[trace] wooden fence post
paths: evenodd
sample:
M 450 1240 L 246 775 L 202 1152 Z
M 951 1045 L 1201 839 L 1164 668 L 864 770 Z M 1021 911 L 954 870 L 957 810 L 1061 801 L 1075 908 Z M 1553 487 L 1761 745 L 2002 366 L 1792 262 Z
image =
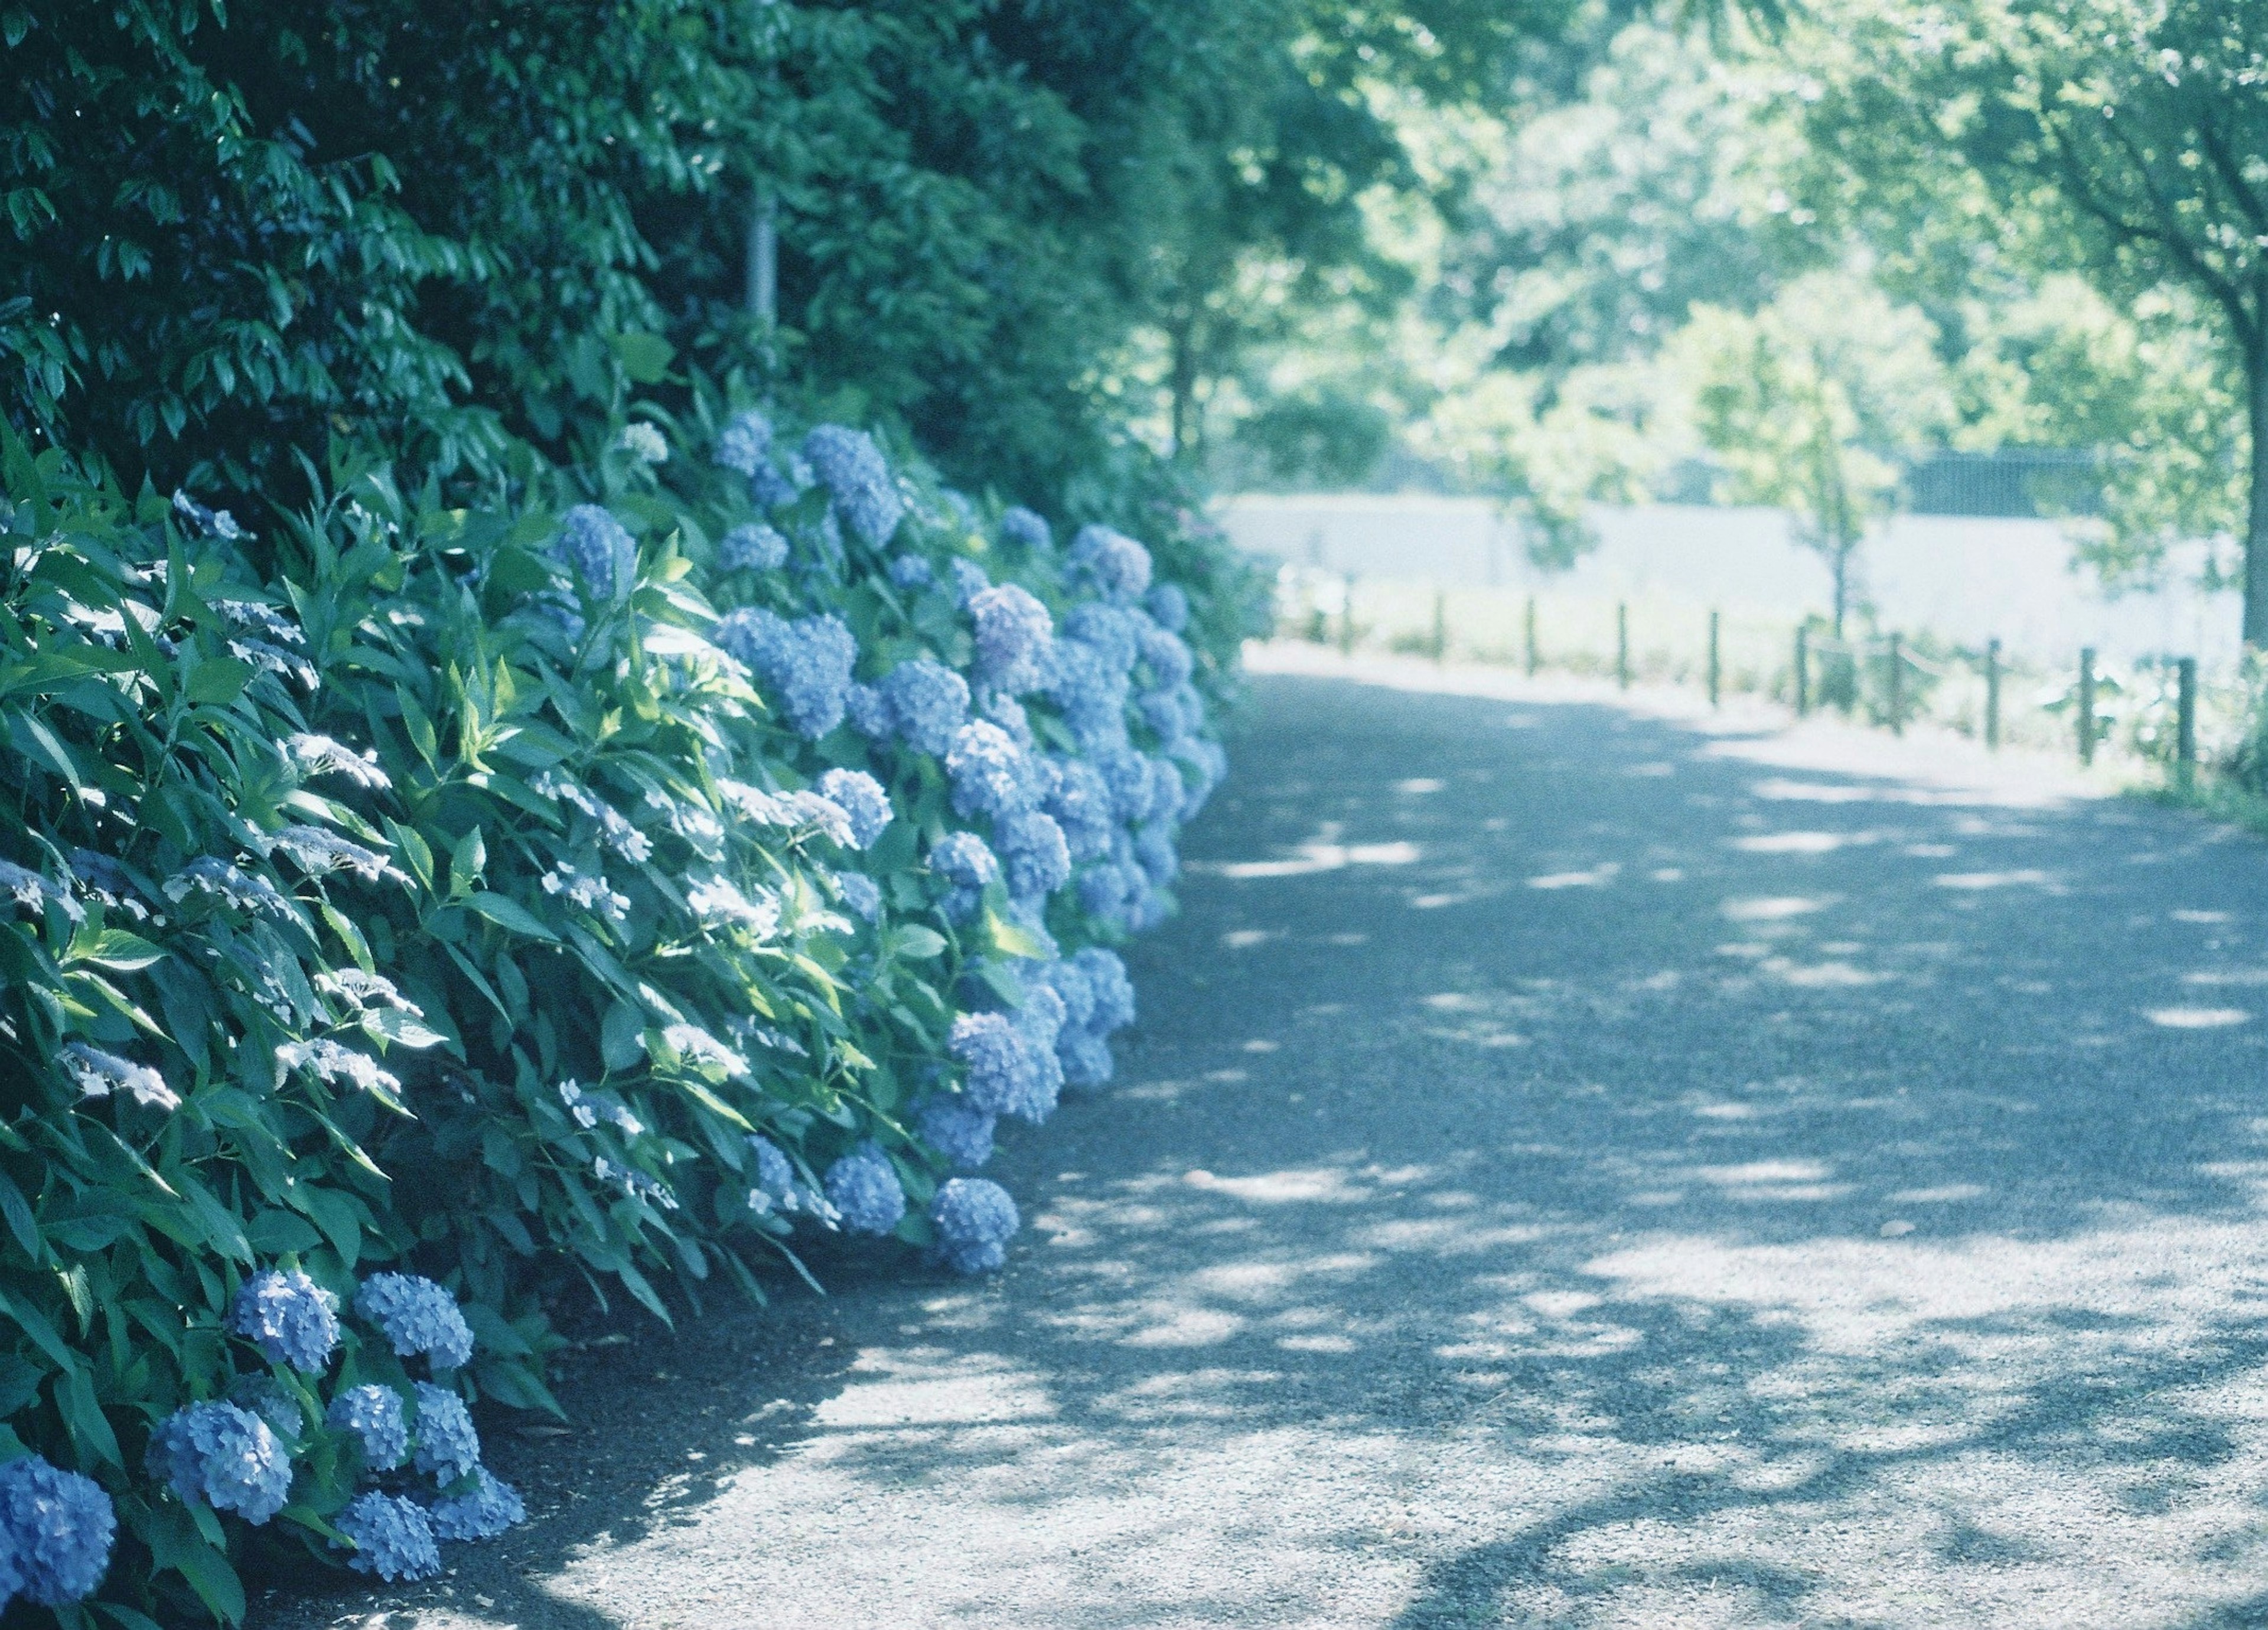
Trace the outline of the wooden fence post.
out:
M 1629 654 L 1627 603 L 1618 602 L 1616 608 L 1616 676 L 1619 688 L 1628 690 L 1631 681 Z
M 1720 614 L 1713 609 L 1709 613 L 1707 664 L 1707 690 L 1709 704 L 1713 710 L 1719 705 L 1720 691 Z
M 1998 638 L 1988 640 L 1985 656 L 1985 685 L 1984 741 L 1989 750 L 1996 751 L 2000 744 L 2001 642 Z
M 2091 647 L 2082 647 L 2080 656 L 2078 696 L 2077 742 L 2081 766 L 2091 765 L 2095 746 L 2095 650 Z
M 1904 689 L 1904 658 L 1902 635 L 1895 631 L 1889 636 L 1888 712 L 1889 726 L 1894 734 L 1903 734 Z
M 1795 631 L 1793 672 L 1794 708 L 1799 719 L 1807 717 L 1809 710 L 1808 631 L 1808 624 L 1800 624 Z
M 2183 657 L 2178 661 L 2177 743 L 2177 777 L 2181 785 L 2186 791 L 2194 782 L 2196 753 L 2195 723 L 2197 682 L 2197 663 L 2194 658 Z
M 1539 653 L 1537 638 L 1537 608 L 1535 597 L 1532 594 L 1527 597 L 1525 607 L 1524 646 L 1526 676 L 1532 679 L 1536 675 L 1539 666 Z

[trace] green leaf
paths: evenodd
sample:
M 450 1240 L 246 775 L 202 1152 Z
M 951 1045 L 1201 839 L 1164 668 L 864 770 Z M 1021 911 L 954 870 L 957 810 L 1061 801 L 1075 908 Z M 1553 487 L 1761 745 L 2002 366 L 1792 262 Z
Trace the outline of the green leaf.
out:
M 227 1625 L 240 1624 L 247 1608 L 242 1584 L 225 1554 L 202 1537 L 186 1508 L 168 1501 L 151 1508 L 144 1538 L 150 1546 L 153 1566 L 159 1571 L 171 1570 L 181 1575 L 210 1612 Z
M 414 1050 L 427 1049 L 448 1039 L 411 1014 L 398 1009 L 383 1008 L 367 1014 L 364 1021 L 365 1029 L 385 1037 L 389 1042 Z
M 256 672 L 248 663 L 232 658 L 219 658 L 202 660 L 186 682 L 183 693 L 190 704 L 225 706 L 240 696 Z
M 947 940 L 934 930 L 917 924 L 902 926 L 890 931 L 887 944 L 888 953 L 898 957 L 912 960 L 925 960 L 935 957 L 946 948 Z
M 322 1243 L 323 1235 L 306 1221 L 291 1213 L 276 1207 L 269 1207 L 257 1213 L 247 1228 L 247 1236 L 255 1248 L 269 1256 L 287 1251 L 305 1252 Z
M 82 926 L 75 933 L 63 957 L 65 963 L 88 962 L 117 971 L 136 971 L 148 967 L 168 955 L 163 948 L 126 930 L 113 928 L 95 930 Z
M 471 895 L 464 903 L 469 909 L 495 924 L 518 934 L 551 943 L 557 943 L 558 936 L 518 902 L 500 894 L 481 890 Z
M 635 383 L 650 386 L 662 380 L 674 355 L 674 348 L 659 336 L 643 332 L 615 334 L 610 343 L 626 373 Z
M 457 844 L 452 852 L 449 894 L 453 899 L 471 891 L 484 871 L 487 852 L 481 829 L 476 825 Z
M 992 948 L 1005 955 L 1042 960 L 1048 956 L 1047 948 L 1035 934 L 998 914 L 987 911 L 985 926 Z

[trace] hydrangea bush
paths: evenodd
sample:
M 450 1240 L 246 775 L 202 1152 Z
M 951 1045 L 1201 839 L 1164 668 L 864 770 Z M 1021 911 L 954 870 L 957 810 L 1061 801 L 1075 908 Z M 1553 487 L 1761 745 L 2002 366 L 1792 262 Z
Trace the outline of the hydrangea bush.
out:
M 1100 1087 L 1135 1001 L 1115 945 L 1170 912 L 1176 837 L 1225 772 L 1212 719 L 1243 616 L 1204 541 L 1168 531 L 1157 554 L 1118 532 L 979 509 L 854 426 L 786 427 L 703 392 L 617 431 L 584 489 L 509 511 L 443 509 L 365 467 L 334 467 L 308 511 L 254 528 L 187 498 L 130 497 L 7 439 L 0 586 L 0 1596 L 130 1626 L 183 1607 L 239 1619 L 247 1557 L 293 1545 L 387 1578 L 420 1577 L 525 1516 L 520 1496 L 483 1467 L 471 1402 L 546 1410 L 547 1308 L 570 1294 L 672 1318 L 723 1279 L 759 1297 L 814 1234 L 863 1237 L 952 1272 L 997 1269 L 1020 1222 L 1013 1199 L 980 1174 L 1007 1121 L 1044 1121 L 1065 1090 Z

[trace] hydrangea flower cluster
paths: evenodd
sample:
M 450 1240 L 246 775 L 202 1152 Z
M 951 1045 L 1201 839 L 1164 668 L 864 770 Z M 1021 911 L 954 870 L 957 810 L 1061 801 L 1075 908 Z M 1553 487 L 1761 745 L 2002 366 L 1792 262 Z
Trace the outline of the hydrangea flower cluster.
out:
M 91 1479 L 58 1468 L 35 1453 L 0 1464 L 0 1553 L 14 1563 L 13 1586 L 25 1598 L 41 1606 L 62 1607 L 82 1601 L 99 1586 L 108 1567 L 117 1527 L 115 1509 L 108 1494 Z M 0 1606 L 8 1593 L 0 1590 Z
M 968 720 L 971 691 L 961 676 L 932 658 L 923 657 L 902 662 L 890 671 L 879 686 L 884 728 L 917 752 L 941 757 L 950 749 L 955 734 Z
M 1007 584 L 987 587 L 971 597 L 967 607 L 975 630 L 976 675 L 980 689 L 1013 697 L 1037 687 L 1053 638 L 1053 619 L 1044 605 L 1022 586 Z
M 416 1414 L 413 1463 L 416 1470 L 445 1486 L 466 1477 L 480 1466 L 480 1451 L 478 1435 L 463 1401 L 452 1390 L 424 1382 L 415 1383 Z
M 847 626 L 833 615 L 811 616 L 791 622 L 760 608 L 735 610 L 718 623 L 713 643 L 752 670 L 777 702 L 791 726 L 807 740 L 815 741 L 833 731 L 843 718 L 857 649 Z
M 164 1420 L 152 1435 L 148 1455 L 150 1471 L 184 1500 L 200 1500 L 216 1510 L 234 1512 L 252 1526 L 265 1525 L 287 1502 L 293 1473 L 288 1451 L 265 1419 L 231 1402 L 203 1402 L 188 1405 Z
M 374 1471 L 391 1471 L 401 1465 L 409 1454 L 409 1429 L 401 1395 L 391 1387 L 364 1383 L 346 1390 L 333 1398 L 326 1412 L 326 1424 L 336 1430 L 352 1433 L 359 1442 L 365 1464 Z
M 475 1338 L 453 1296 L 440 1285 L 421 1276 L 384 1272 L 364 1280 L 355 1298 L 356 1311 L 380 1331 L 399 1357 L 423 1355 L 438 1368 L 459 1368 L 470 1361 Z
M 999 1184 L 983 1178 L 954 1177 L 939 1186 L 929 1212 L 935 1238 L 934 1252 L 954 1272 L 966 1275 L 998 1269 L 1005 1263 L 1006 1242 L 1020 1229 L 1020 1220 L 1012 1197 Z
M 372 1574 L 387 1582 L 430 1578 L 440 1573 L 440 1561 L 435 1533 L 424 1509 L 408 1498 L 372 1491 L 359 1496 L 334 1519 L 334 1526 L 355 1545 L 347 1563 L 357 1571 Z
M 619 569 L 635 560 L 635 544 L 622 525 L 602 505 L 585 504 L 571 507 L 562 519 L 560 534 L 554 546 L 555 553 L 565 563 L 586 594 L 596 601 L 610 599 L 615 591 Z
M 835 424 L 820 424 L 806 433 L 801 452 L 853 533 L 877 549 L 888 542 L 904 515 L 904 504 L 896 490 L 887 463 L 872 437 L 865 432 Z
M 252 1342 L 273 1362 L 286 1363 L 306 1374 L 318 1374 L 326 1368 L 341 1337 L 336 1297 L 300 1270 L 269 1270 L 254 1274 L 245 1281 L 232 1303 L 228 1322 L 230 1331 Z
M 895 1168 L 878 1145 L 870 1140 L 831 1164 L 824 1178 L 825 1196 L 838 1215 L 841 1227 L 851 1232 L 881 1235 L 892 1232 L 906 1212 L 905 1194 Z

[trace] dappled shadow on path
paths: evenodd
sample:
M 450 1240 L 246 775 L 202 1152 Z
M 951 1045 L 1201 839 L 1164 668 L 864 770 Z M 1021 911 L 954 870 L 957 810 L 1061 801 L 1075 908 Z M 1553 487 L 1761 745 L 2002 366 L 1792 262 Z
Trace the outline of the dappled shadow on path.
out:
M 1001 1174 L 1027 1202 L 1029 1237 L 998 1283 L 907 1285 L 856 1268 L 831 1301 L 662 1362 L 625 1354 L 583 1395 L 623 1437 L 560 1464 L 612 1466 L 428 1623 L 695 1625 L 2238 1624 L 2268 1598 L 2268 1261 L 2258 1247 L 2268 1163 L 2268 867 L 2258 846 L 2180 815 L 2111 802 L 2034 800 L 1772 762 L 1772 745 L 1593 707 L 1400 695 L 1333 681 L 1262 679 L 1235 778 L 1194 837 L 1183 918 L 1131 955 L 1145 1011 L 1117 1088 L 1009 1148 Z M 637 1380 L 678 1364 L 698 1385 Z

